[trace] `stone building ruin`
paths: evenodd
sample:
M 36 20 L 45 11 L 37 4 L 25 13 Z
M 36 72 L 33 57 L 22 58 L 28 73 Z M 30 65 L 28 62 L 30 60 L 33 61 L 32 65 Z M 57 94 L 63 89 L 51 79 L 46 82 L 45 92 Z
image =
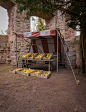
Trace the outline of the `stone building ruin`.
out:
M 16 65 L 16 36 L 14 32 L 18 33 L 29 32 L 30 32 L 30 20 L 25 20 L 24 17 L 25 19 L 25 15 L 24 11 L 22 14 L 20 14 L 16 12 L 17 10 L 17 5 L 15 3 L 7 1 L 6 3 L 0 3 L 0 7 L 1 5 L 3 8 L 7 9 L 8 14 L 9 18 L 8 33 L 8 41 L 10 49 L 10 55 L 11 63 L 12 65 Z M 75 39 L 75 35 L 76 31 L 72 30 L 72 29 L 67 27 L 65 21 L 65 17 L 63 17 L 62 18 L 61 13 L 62 12 L 58 11 L 57 16 L 57 27 L 59 27 L 61 32 L 64 36 L 65 37 L 65 41 L 66 39 L 68 44 L 68 46 L 70 50 L 74 50 L 78 49 L 77 52 L 77 59 L 78 61 L 79 57 L 78 55 L 79 53 L 79 49 L 78 42 L 80 42 L 76 39 L 78 41 L 75 41 L 77 45 L 77 49 L 75 45 L 75 48 L 73 48 L 74 44 L 72 42 L 74 41 L 69 42 L 71 41 L 67 41 L 69 40 L 74 40 Z M 25 38 L 25 42 L 23 39 L 19 38 L 18 38 L 17 42 L 18 50 L 17 48 L 18 58 L 20 57 L 18 56 L 22 56 L 24 54 L 29 52 L 30 44 L 30 40 L 27 38 Z M 51 19 L 47 20 L 46 21 L 46 30 L 51 29 L 55 29 L 56 25 L 56 16 L 53 16 Z M 78 65 L 79 67 L 79 62 L 77 61 L 77 67 Z M 33 16 L 37 16 L 39 15 L 35 15 Z M 41 18 L 41 15 L 40 16 Z

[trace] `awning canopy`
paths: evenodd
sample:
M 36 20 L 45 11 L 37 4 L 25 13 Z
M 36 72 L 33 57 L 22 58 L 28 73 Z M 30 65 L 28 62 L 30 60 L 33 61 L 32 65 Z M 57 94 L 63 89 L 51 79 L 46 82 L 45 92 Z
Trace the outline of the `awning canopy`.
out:
M 35 32 L 25 32 L 21 34 L 17 34 L 17 37 L 22 37 L 27 38 L 25 37 L 32 39 L 39 39 L 40 37 L 44 38 L 42 37 L 47 37 L 47 38 L 51 36 L 56 37 L 56 30 L 55 29 L 53 30 L 47 30 Z
M 32 40 L 32 45 L 30 49 L 30 52 L 33 53 L 33 52 L 36 53 L 52 53 L 57 52 L 57 34 L 56 30 L 55 29 L 53 30 L 47 30 L 35 32 L 25 32 L 22 34 L 17 34 L 17 37 L 22 38 L 20 37 L 27 38 L 28 38 Z M 58 51 L 61 52 L 61 43 L 60 38 L 58 38 L 59 42 L 59 43 L 58 47 L 59 45 L 59 50 Z
M 28 52 L 33 53 L 56 53 L 57 55 L 57 74 L 58 72 L 58 54 L 62 54 L 60 56 L 61 59 L 60 60 L 63 64 L 64 60 L 64 50 L 67 51 L 68 49 L 67 45 L 65 44 L 64 39 L 59 37 L 59 33 L 58 35 L 57 32 L 54 28 L 54 30 L 47 30 L 35 32 L 25 32 L 21 34 L 16 34 L 17 37 L 22 38 L 27 38 L 31 39 L 31 44 L 30 51 Z M 62 45 L 62 44 L 64 44 L 64 49 Z M 58 38 L 58 42 L 57 40 Z
M 32 45 L 30 49 L 30 52 L 33 53 L 33 52 L 36 53 L 56 53 L 57 51 L 57 33 L 55 29 L 51 30 L 47 30 L 35 32 L 25 32 L 21 34 L 17 34 L 17 37 L 22 38 L 20 37 L 24 38 L 28 38 L 31 39 L 31 45 Z M 58 38 L 58 52 L 61 53 L 61 41 L 59 35 Z M 64 47 L 67 49 L 67 46 Z

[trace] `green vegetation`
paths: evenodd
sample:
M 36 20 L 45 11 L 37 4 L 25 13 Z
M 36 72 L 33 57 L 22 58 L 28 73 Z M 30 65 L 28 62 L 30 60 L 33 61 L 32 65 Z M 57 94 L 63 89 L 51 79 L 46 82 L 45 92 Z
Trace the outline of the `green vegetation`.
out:
M 38 31 L 41 31 L 46 29 L 45 26 L 45 20 L 41 18 L 39 18 L 38 21 L 38 23 L 37 27 Z

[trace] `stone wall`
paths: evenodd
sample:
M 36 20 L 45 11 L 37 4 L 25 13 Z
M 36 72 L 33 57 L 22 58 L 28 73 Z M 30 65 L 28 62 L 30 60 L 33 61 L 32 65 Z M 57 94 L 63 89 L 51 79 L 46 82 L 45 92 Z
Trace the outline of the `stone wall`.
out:
M 74 36 L 76 35 L 76 31 L 72 29 L 67 27 L 65 21 L 65 17 L 61 15 L 61 13 L 62 12 L 58 11 L 57 15 L 57 21 L 55 16 L 53 18 L 48 21 L 46 21 L 46 29 L 55 29 L 56 25 L 55 22 L 56 24 L 56 20 L 57 22 L 57 26 L 60 30 L 61 33 L 64 37 L 66 43 L 70 51 L 76 51 L 76 64 L 78 68 L 80 66 L 79 57 L 80 59 L 79 54 L 79 36 Z
M 6 35 L 0 35 L 0 63 L 10 63 L 10 49 L 8 41 L 8 36 Z
M 46 30 L 53 29 L 55 29 L 55 16 L 53 17 L 49 20 L 44 21 L 46 22 Z
M 9 39 L 8 37 L 10 48 L 10 57 L 12 61 L 12 64 L 16 64 L 16 35 L 13 33 L 15 32 L 17 33 L 30 32 L 30 20 L 26 20 L 24 19 L 25 17 L 25 12 L 21 13 L 23 14 L 19 14 L 15 11 L 17 11 L 17 5 L 16 5 L 12 3 L 13 4 L 8 7 L 6 7 L 6 5 L 1 5 L 5 8 L 7 8 L 9 19 L 9 24 L 8 31 L 9 31 L 8 35 Z M 65 22 L 65 18 L 63 15 L 63 18 L 60 11 L 58 11 L 57 16 L 57 21 L 55 16 L 54 16 L 50 19 L 46 21 L 46 27 L 47 31 L 49 29 L 55 29 L 56 25 L 56 20 L 57 22 L 57 26 L 60 30 L 62 34 L 65 38 L 65 40 L 71 39 L 69 40 L 71 40 L 75 38 L 75 31 L 70 28 L 67 27 Z M 18 57 L 18 59 L 20 55 L 21 56 L 26 53 L 29 52 L 30 44 L 30 40 L 28 38 L 24 40 L 19 38 L 18 39 L 17 45 L 18 47 L 17 51 Z M 76 41 L 72 41 L 71 47 L 70 46 L 71 41 L 69 42 L 68 40 L 67 43 L 69 48 L 69 50 L 72 46 L 72 50 L 76 50 L 77 52 L 78 47 L 76 48 L 77 47 L 73 48 L 73 46 L 76 46 Z M 10 4 L 6 4 L 8 5 Z M 34 16 L 36 16 L 35 14 Z M 78 42 L 77 45 L 78 46 Z M 29 42 L 26 42 L 27 41 Z
M 79 54 L 79 50 L 80 46 L 79 45 L 79 41 L 80 37 L 79 36 L 75 36 L 75 38 L 71 39 L 65 39 L 67 45 L 70 51 L 76 51 L 76 63 L 77 67 L 80 67 L 80 62 L 79 61 L 80 59 Z
M 67 27 L 65 21 L 65 16 L 62 16 L 60 11 L 57 11 L 57 18 L 56 20 L 56 16 L 52 17 L 51 19 L 46 21 L 46 29 L 55 29 L 55 27 L 59 28 L 61 32 L 65 39 L 70 39 L 75 38 L 76 31 L 72 29 Z M 56 22 L 57 20 L 57 24 L 56 26 Z
M 12 65 L 16 64 L 16 37 L 15 33 L 17 33 L 30 32 L 30 21 L 28 20 L 23 19 L 25 18 L 25 12 L 21 13 L 23 14 L 19 14 L 15 11 L 17 11 L 17 5 L 16 5 L 12 7 L 8 10 L 9 21 L 9 25 L 8 29 L 9 33 L 8 33 L 10 48 L 10 53 L 11 63 Z M 17 58 L 18 58 L 22 55 L 29 52 L 30 45 L 30 41 L 27 37 L 25 40 L 18 38 L 17 39 Z

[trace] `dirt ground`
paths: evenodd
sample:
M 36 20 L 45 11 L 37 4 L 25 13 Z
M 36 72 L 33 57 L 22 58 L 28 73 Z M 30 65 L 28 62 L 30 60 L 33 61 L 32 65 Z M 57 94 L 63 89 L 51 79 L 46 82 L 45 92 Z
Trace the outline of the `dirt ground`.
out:
M 9 73 L 9 69 L 11 69 L 11 66 L 9 65 L 0 65 L 0 112 L 86 112 L 86 78 L 84 75 L 83 77 L 79 74 L 78 73 L 76 69 L 75 72 L 78 80 L 79 78 L 80 82 L 80 85 L 76 85 L 73 75 L 71 71 L 71 70 L 66 69 L 62 68 L 59 68 L 59 74 L 56 74 L 56 71 L 53 71 L 51 77 L 48 79 L 44 79 L 35 77 L 27 76 L 23 76 L 19 74 L 13 74 Z

